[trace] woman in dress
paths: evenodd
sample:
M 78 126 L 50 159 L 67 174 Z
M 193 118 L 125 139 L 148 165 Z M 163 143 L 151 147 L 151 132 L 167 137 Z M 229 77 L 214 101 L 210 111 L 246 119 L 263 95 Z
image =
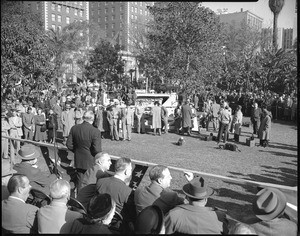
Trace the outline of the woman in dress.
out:
M 46 121 L 45 117 L 42 113 L 42 109 L 40 108 L 38 108 L 37 111 L 37 115 L 34 116 L 35 130 L 34 140 L 36 141 L 45 142 L 46 140 Z
M 156 129 L 158 129 L 158 133 L 160 137 L 161 133 L 161 111 L 160 104 L 157 100 L 156 102 L 155 100 L 154 105 L 152 108 L 151 115 L 152 113 L 152 127 L 154 131 L 153 131 L 155 136 L 156 134 Z

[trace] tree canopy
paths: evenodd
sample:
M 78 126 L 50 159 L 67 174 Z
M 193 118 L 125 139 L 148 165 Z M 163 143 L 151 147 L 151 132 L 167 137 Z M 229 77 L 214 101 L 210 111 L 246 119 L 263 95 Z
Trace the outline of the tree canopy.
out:
M 49 47 L 48 40 L 43 31 L 43 25 L 40 19 L 40 16 L 36 14 L 30 14 L 25 10 L 19 6 L 17 2 L 5 2 L 1 4 L 1 81 L 2 79 L 1 88 L 2 86 L 1 92 L 4 97 L 12 90 L 18 89 L 21 85 L 24 87 L 28 86 L 30 90 L 35 89 L 45 89 L 50 81 L 53 68 L 52 64 L 50 62 L 52 55 L 51 47 Z

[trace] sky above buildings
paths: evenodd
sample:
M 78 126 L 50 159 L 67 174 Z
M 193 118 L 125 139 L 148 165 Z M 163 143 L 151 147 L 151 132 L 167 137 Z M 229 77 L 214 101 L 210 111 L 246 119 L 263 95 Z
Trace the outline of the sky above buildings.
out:
M 223 10 L 223 8 L 228 8 L 228 13 L 239 12 L 243 7 L 243 11 L 249 10 L 251 12 L 264 19 L 263 22 L 263 27 L 272 27 L 273 23 L 273 14 L 269 8 L 268 4 L 269 0 L 259 0 L 256 2 L 202 2 L 202 6 L 207 7 L 216 12 L 219 9 Z M 282 10 L 279 15 L 278 22 L 278 27 L 285 28 L 293 28 L 294 23 L 296 15 L 295 10 L 295 4 L 297 0 L 286 0 Z

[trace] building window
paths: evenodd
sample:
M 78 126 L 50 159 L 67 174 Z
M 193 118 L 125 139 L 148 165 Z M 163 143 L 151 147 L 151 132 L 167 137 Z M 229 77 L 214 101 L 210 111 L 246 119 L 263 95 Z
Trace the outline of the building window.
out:
M 80 17 L 83 17 L 83 10 L 80 10 L 79 13 Z
M 55 25 L 53 23 L 52 28 L 54 31 L 55 29 Z
M 135 13 L 137 13 L 137 7 L 135 7 Z
M 51 8 L 54 12 L 55 11 L 55 7 L 56 8 L 54 3 L 52 3 Z
M 108 28 L 108 24 L 105 24 L 105 30 L 109 29 Z
M 140 2 L 140 6 L 143 6 L 143 2 Z
M 58 22 L 61 22 L 61 15 L 58 15 Z
M 56 21 L 56 17 L 55 14 L 52 14 L 51 17 L 52 21 Z
M 66 17 L 66 24 L 70 24 L 70 18 L 68 17 Z
M 121 21 L 120 23 L 120 28 L 124 27 L 123 26 L 123 23 Z
M 135 5 L 138 5 L 138 2 L 135 2 Z
M 137 15 L 135 15 L 135 20 L 137 20 Z
M 108 12 L 108 9 L 106 7 L 105 9 L 105 14 L 109 13 Z
M 70 12 L 70 8 L 68 7 L 66 7 L 66 13 L 69 13 Z
M 115 28 L 115 24 L 113 22 L 112 27 L 113 30 Z
M 79 5 L 82 6 L 83 4 L 83 2 L 79 2 Z
M 135 7 L 131 6 L 131 11 L 134 12 L 134 8 Z
M 57 9 L 60 13 L 61 11 L 61 5 L 58 5 L 58 9 Z
M 123 14 L 120 15 L 120 20 L 123 20 Z
M 78 15 L 78 10 L 76 9 L 74 9 L 74 15 L 78 16 L 76 15 Z
M 108 4 L 108 2 L 105 2 L 105 6 L 109 5 Z
M 141 8 L 140 10 L 140 14 L 143 14 L 143 12 Z
M 100 23 L 101 19 L 99 17 L 98 19 L 98 23 Z
M 123 6 L 120 6 L 120 11 L 123 11 Z
M 112 13 L 115 13 L 115 8 L 113 6 L 112 10 Z
M 101 5 L 100 1 L 99 3 L 98 1 L 98 7 L 102 6 Z
M 106 15 L 105 17 L 105 21 L 107 22 L 108 21 L 108 17 Z
M 78 21 L 83 22 L 83 20 L 81 19 Z
M 39 6 L 40 4 L 41 3 L 37 2 L 36 7 L 37 10 L 39 10 Z
M 58 28 L 58 31 L 61 31 L 61 26 L 56 27 Z
M 134 19 L 134 15 L 132 13 L 131 18 L 132 19 Z
M 113 14 L 112 16 L 112 20 L 114 21 L 115 20 L 115 16 Z

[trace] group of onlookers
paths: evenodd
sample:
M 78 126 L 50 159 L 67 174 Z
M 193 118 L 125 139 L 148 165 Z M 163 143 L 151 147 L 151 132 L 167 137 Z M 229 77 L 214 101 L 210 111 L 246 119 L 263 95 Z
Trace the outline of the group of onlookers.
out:
M 254 234 L 271 236 L 275 235 L 297 235 L 297 226 L 285 212 L 287 201 L 285 194 L 277 189 L 268 187 L 261 190 L 256 194 L 253 204 L 253 216 L 239 219 L 232 219 L 226 210 L 211 204 L 209 199 L 215 192 L 203 177 L 197 176 L 190 172 L 184 173 L 187 183 L 182 186 L 182 193 L 180 194 L 170 188 L 172 178 L 169 168 L 163 165 L 157 165 L 150 168 L 149 172 L 150 184 L 138 187 L 136 190 L 129 187 L 129 183 L 134 166 L 130 158 L 120 158 L 116 160 L 113 172 L 109 171 L 111 164 L 110 156 L 106 153 L 96 153 L 94 165 L 84 173 L 78 192 L 77 198 L 71 200 L 76 201 L 83 205 L 81 209 L 74 209 L 70 203 L 71 193 L 71 185 L 67 180 L 55 178 L 47 182 L 44 191 L 52 200 L 42 206 L 26 203 L 32 188 L 36 188 L 33 184 L 39 183 L 40 179 L 35 176 L 40 175 L 32 171 L 22 172 L 18 169 L 14 170 L 15 173 L 6 171 L 2 176 L 8 176 L 6 184 L 8 195 L 2 198 L 2 233 L 9 233 L 26 234 L 33 233 L 48 234 L 52 233 L 89 234 L 109 234 L 113 233 L 120 234 L 170 234 L 174 233 L 187 234 Z M 22 146 L 19 153 L 25 162 L 38 158 L 33 146 L 27 144 Z M 30 166 L 38 171 L 38 166 Z
M 254 102 L 258 103 L 259 108 L 264 104 L 268 110 L 272 113 L 273 118 L 276 119 L 291 121 L 297 121 L 297 93 L 287 94 L 277 94 L 273 92 L 269 91 L 265 92 L 260 91 L 254 92 L 241 92 L 231 91 L 233 92 L 225 91 L 215 94 L 208 92 L 205 94 L 201 94 L 195 93 L 189 97 L 194 104 L 197 109 L 202 110 L 208 100 L 212 101 L 214 97 L 216 101 L 219 105 L 222 100 L 227 100 L 233 112 L 239 104 L 242 107 L 241 112 L 247 117 L 251 116 L 252 106 Z

